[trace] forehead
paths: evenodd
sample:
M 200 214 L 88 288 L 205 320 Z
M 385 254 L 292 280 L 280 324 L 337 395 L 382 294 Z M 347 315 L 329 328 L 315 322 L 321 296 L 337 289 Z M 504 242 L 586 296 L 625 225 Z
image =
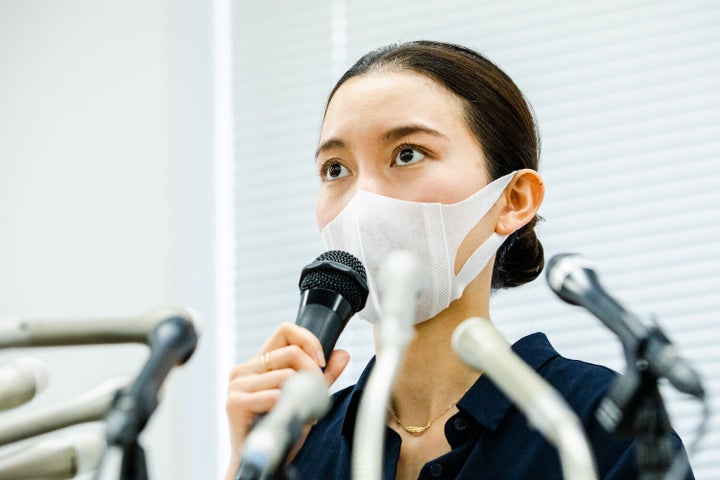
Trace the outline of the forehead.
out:
M 409 70 L 378 70 L 351 78 L 338 88 L 328 105 L 323 122 L 321 139 L 342 135 L 362 127 L 379 126 L 393 127 L 405 123 L 421 123 L 444 129 L 462 128 L 467 132 L 464 101 L 439 82 L 425 75 Z

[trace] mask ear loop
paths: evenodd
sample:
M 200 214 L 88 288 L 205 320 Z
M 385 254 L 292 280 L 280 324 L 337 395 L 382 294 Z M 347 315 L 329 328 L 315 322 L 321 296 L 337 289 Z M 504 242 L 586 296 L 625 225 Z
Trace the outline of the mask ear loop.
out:
M 448 205 L 443 205 L 443 215 L 445 219 L 447 247 L 449 252 L 455 252 L 451 261 L 452 274 L 457 278 L 464 278 L 464 271 L 471 261 L 482 248 L 485 242 L 472 254 L 468 258 L 460 268 L 457 274 L 454 273 L 458 250 L 473 229 L 484 220 L 488 213 L 497 202 L 514 177 L 516 170 L 491 182 L 474 194 L 462 201 Z M 478 276 L 482 268 L 472 277 Z M 497 243 L 493 240 L 492 244 Z

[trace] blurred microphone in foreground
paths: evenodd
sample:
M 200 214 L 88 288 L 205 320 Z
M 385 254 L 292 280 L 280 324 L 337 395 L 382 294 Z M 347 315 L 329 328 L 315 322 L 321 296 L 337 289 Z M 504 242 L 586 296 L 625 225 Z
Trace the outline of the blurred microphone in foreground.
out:
M 386 414 L 394 384 L 408 345 L 412 341 L 414 334 L 413 328 L 417 301 L 424 285 L 423 267 L 416 255 L 408 251 L 397 250 L 390 253 L 382 263 L 378 277 L 378 289 L 381 294 L 381 322 L 379 326 L 379 347 L 376 362 L 360 401 L 353 439 L 354 449 L 352 460 L 353 477 L 371 480 L 381 478 Z
M 499 333 L 488 320 L 479 318 L 470 318 L 458 326 L 453 333 L 452 344 L 455 351 L 465 363 L 486 375 L 510 398 L 527 417 L 530 424 L 543 434 L 558 450 L 560 457 L 564 478 L 590 480 L 597 479 L 593 456 L 579 420 L 563 399 L 554 389 L 511 350 L 511 346 Z
M 0 445 L 4 445 L 77 424 L 102 420 L 106 414 L 114 398 L 120 390 L 126 387 L 130 381 L 130 377 L 126 375 L 120 375 L 103 381 L 95 387 L 68 401 L 59 404 L 46 406 L 39 408 L 8 412 L 0 415 Z
M 14 480 L 25 479 L 60 480 L 71 479 L 81 474 L 94 471 L 98 464 L 105 446 L 104 435 L 101 431 L 77 431 L 69 433 L 60 434 L 49 437 L 6 455 L 0 458 L 0 480 Z
M 299 372 L 284 383 L 276 407 L 259 421 L 248 436 L 242 453 L 241 462 L 236 475 L 236 480 L 269 480 L 274 479 L 290 451 L 300 436 L 304 427 L 322 417 L 326 412 L 330 404 L 327 385 L 323 377 L 317 373 Z
M 13 408 L 28 402 L 41 392 L 47 386 L 48 380 L 48 375 L 46 363 L 39 359 L 30 357 L 16 359 L 6 364 L 0 365 L 0 410 L 5 410 Z
M 126 343 L 149 343 L 151 334 L 157 325 L 169 318 L 176 317 L 191 319 L 196 316 L 190 309 L 179 307 L 158 307 L 140 315 L 124 317 L 85 318 L 63 319 L 0 319 L 0 348 L 11 348 Z

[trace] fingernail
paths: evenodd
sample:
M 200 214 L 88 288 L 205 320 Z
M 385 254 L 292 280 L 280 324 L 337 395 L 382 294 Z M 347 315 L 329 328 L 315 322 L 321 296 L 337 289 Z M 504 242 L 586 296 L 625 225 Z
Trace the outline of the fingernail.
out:
M 326 363 L 323 351 L 321 350 L 317 350 L 316 353 L 316 358 L 320 367 L 325 367 L 326 365 Z

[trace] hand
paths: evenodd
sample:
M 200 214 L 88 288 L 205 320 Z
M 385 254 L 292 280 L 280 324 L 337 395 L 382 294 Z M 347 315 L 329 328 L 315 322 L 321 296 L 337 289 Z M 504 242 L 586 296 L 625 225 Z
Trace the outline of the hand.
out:
M 300 370 L 315 371 L 326 366 L 321 343 L 309 330 L 292 323 L 283 323 L 275 331 L 257 354 L 246 362 L 233 367 L 230 375 L 226 408 L 231 438 L 233 456 L 227 478 L 231 479 L 239 464 L 242 447 L 257 415 L 270 411 L 277 401 L 281 387 L 287 379 Z M 342 350 L 334 350 L 323 373 L 329 387 L 333 384 L 349 362 L 349 354 Z

